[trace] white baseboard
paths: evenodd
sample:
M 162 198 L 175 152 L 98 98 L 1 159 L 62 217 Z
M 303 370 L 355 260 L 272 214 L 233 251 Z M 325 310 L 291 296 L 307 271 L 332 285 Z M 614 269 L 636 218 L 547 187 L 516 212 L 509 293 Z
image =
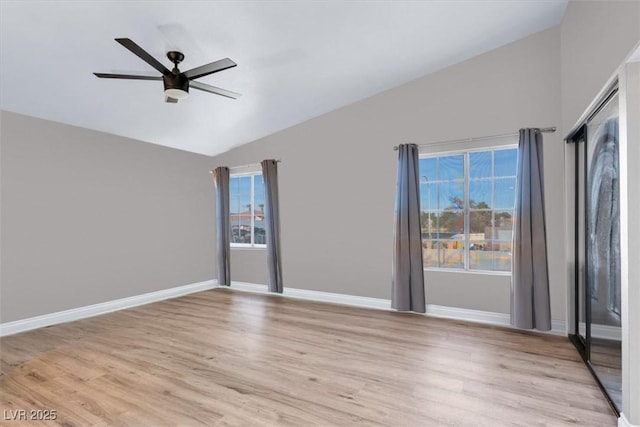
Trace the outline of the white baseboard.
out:
M 160 301 L 214 288 L 217 286 L 214 280 L 191 284 L 134 296 L 67 310 L 57 312 L 34 317 L 0 324 L 0 337 L 14 334 L 48 326 L 64 323 L 104 314 L 115 311 Z
M 597 324 L 591 324 L 591 337 L 598 338 L 616 341 L 622 341 L 622 336 L 621 327 L 617 327 L 613 326 Z M 585 336 L 586 332 L 586 325 L 583 321 L 579 325 L 579 330 L 581 335 Z
M 391 304 L 390 300 L 341 294 L 310 290 L 290 288 L 285 288 L 282 295 L 287 297 L 322 302 L 327 302 L 367 308 L 383 309 L 387 310 L 391 308 Z M 236 290 L 263 293 L 268 293 L 266 285 L 232 281 L 230 288 Z M 279 294 L 270 293 L 270 295 L 281 295 Z M 226 286 L 220 288 L 227 288 Z
M 620 417 L 618 419 L 618 427 L 640 427 L 640 426 L 636 424 L 632 424 L 626 417 L 624 413 L 620 413 Z
M 591 324 L 591 337 L 599 338 L 616 341 L 622 341 L 622 332 L 621 327 L 609 326 L 610 325 Z
M 225 286 L 218 286 L 216 280 L 202 282 L 91 305 L 0 324 L 0 337 L 58 324 L 68 322 L 177 297 L 193 293 L 216 288 L 229 288 Z M 391 300 L 309 290 L 290 288 L 285 288 L 282 296 L 313 301 L 334 303 L 352 306 L 385 310 L 391 310 Z M 502 326 L 511 327 L 509 314 L 482 311 L 429 304 L 427 308 L 427 315 Z M 266 285 L 233 281 L 230 288 L 234 290 L 263 293 L 268 293 Z M 565 321 L 553 321 L 551 334 L 566 335 Z
M 436 305 L 428 304 L 426 314 L 436 317 L 470 321 L 503 326 L 510 326 L 510 317 L 508 314 L 475 310 L 469 309 L 465 309 L 454 307 Z
M 285 288 L 282 296 L 315 301 L 335 303 L 359 307 L 391 310 L 391 301 L 387 299 L 382 299 L 341 294 L 310 290 L 290 288 Z M 509 314 L 482 311 L 452 307 L 428 304 L 426 308 L 426 314 L 435 317 L 447 318 L 501 326 L 512 327 Z M 262 293 L 268 293 L 266 285 L 232 281 L 230 288 L 235 290 Z M 554 320 L 552 324 L 552 330 L 547 332 L 552 334 L 567 335 L 565 322 Z
M 554 334 L 559 335 L 567 336 L 569 332 L 568 331 L 567 325 L 566 321 L 562 320 L 553 320 L 552 318 L 552 328 L 550 332 Z
M 510 321 L 510 315 L 505 313 L 491 312 L 453 307 L 427 304 L 427 314 L 436 317 L 447 318 L 500 326 L 514 328 Z M 537 332 L 554 334 L 555 335 L 566 335 L 565 321 L 552 320 L 552 329 L 549 331 L 535 331 Z

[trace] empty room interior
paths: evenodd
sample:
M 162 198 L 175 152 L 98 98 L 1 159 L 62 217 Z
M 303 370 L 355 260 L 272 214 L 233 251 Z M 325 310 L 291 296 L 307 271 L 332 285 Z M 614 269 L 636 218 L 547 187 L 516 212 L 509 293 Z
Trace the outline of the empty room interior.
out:
M 640 87 L 640 0 L 283 1 L 26 1 L 0 0 L 0 425 L 127 426 L 640 426 Z

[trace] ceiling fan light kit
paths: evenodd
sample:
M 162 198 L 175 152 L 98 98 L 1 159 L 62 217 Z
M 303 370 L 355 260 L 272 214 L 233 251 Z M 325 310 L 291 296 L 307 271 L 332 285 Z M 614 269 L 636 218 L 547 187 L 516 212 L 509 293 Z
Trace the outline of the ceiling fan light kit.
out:
M 178 64 L 184 59 L 184 55 L 181 52 L 171 51 L 167 53 L 167 57 L 175 64 L 174 68 L 171 72 L 171 74 L 163 75 L 164 88 L 166 97 L 179 100 L 187 97 L 189 93 L 189 81 L 178 69 Z
M 102 78 L 143 80 L 163 80 L 165 95 L 165 102 L 170 103 L 177 103 L 178 100 L 186 98 L 189 94 L 189 87 L 230 98 L 235 99 L 242 95 L 237 93 L 199 82 L 194 81 L 194 79 L 218 72 L 230 68 L 235 67 L 237 64 L 228 58 L 226 58 L 183 72 L 178 69 L 178 65 L 184 58 L 184 54 L 177 51 L 171 51 L 167 53 L 168 59 L 174 64 L 174 68 L 170 70 L 131 40 L 127 38 L 117 38 L 115 40 L 150 65 L 161 73 L 162 77 L 101 73 L 94 73 L 97 77 Z

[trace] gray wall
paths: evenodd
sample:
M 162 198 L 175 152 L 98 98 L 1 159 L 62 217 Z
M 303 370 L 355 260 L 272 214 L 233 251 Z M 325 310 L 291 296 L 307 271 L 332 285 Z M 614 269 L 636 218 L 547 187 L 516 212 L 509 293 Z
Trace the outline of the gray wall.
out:
M 563 136 L 565 136 L 587 108 L 602 87 L 613 74 L 640 39 L 640 1 L 605 0 L 607 1 L 570 1 L 561 25 L 561 52 Z
M 0 115 L 1 187 L 1 283 L 0 322 L 6 322 L 212 279 L 214 275 L 214 223 L 213 184 L 208 172 L 211 158 L 3 111 Z
M 265 158 L 279 158 L 283 259 L 284 286 L 380 298 L 390 298 L 392 233 L 396 164 L 396 154 L 391 147 L 404 142 L 423 143 L 514 132 L 522 127 L 560 125 L 560 57 L 559 28 L 545 31 L 386 92 L 343 108 L 216 157 L 212 164 L 232 166 L 257 162 Z M 509 312 L 509 277 L 466 273 L 426 272 L 427 303 L 505 313 Z M 546 179 L 553 318 L 564 320 L 565 300 L 563 197 L 563 159 L 563 146 L 559 134 L 546 134 L 545 139 Z M 265 283 L 265 252 L 232 250 L 232 280 Z

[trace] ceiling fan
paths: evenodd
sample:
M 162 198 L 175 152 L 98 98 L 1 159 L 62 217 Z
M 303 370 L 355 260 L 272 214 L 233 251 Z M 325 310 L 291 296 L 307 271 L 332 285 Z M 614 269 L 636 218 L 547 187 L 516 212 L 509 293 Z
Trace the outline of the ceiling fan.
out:
M 102 73 L 94 73 L 97 77 L 102 78 L 143 80 L 163 80 L 165 91 L 165 101 L 169 103 L 177 103 L 179 99 L 183 99 L 187 97 L 189 92 L 189 87 L 234 99 L 239 98 L 241 94 L 216 87 L 196 81 L 194 79 L 218 72 L 230 68 L 235 67 L 237 64 L 230 59 L 226 58 L 182 72 L 178 69 L 178 65 L 184 58 L 184 54 L 177 51 L 169 51 L 167 54 L 168 59 L 175 64 L 173 70 L 170 70 L 130 39 L 126 38 L 116 38 L 115 40 L 161 73 L 163 76 L 150 76 Z

